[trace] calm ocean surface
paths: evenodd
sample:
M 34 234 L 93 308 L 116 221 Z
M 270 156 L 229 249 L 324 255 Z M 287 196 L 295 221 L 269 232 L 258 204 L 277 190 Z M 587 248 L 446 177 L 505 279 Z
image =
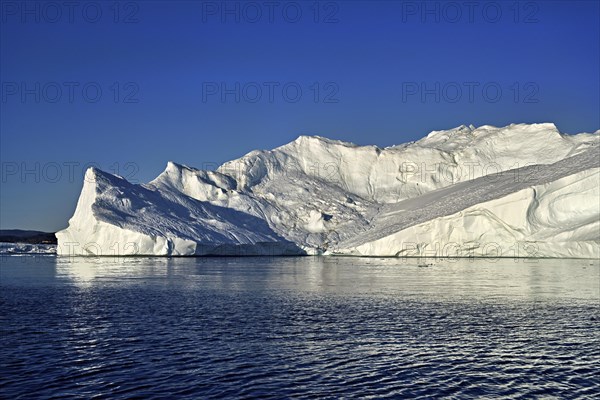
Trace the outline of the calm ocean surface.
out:
M 594 260 L 519 260 L 435 262 L 429 267 L 418 267 L 416 260 L 360 258 L 108 258 L 96 259 L 43 256 L 5 256 L 0 258 L 0 398 L 168 398 L 173 396 L 195 398 L 249 397 L 274 398 L 299 397 L 484 398 L 599 398 L 600 389 L 600 264 Z

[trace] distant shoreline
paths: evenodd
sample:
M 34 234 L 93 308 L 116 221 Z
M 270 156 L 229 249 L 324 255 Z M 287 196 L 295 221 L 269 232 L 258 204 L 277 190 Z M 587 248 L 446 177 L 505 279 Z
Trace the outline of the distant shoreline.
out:
M 0 242 L 11 243 L 43 244 L 57 244 L 57 240 L 54 232 L 50 232 L 34 231 L 13 229 L 11 230 L 0 230 Z

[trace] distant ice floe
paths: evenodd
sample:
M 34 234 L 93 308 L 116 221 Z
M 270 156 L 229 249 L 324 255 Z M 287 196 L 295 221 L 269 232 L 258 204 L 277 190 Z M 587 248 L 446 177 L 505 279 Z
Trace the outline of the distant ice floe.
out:
M 57 245 L 51 244 L 38 244 L 16 243 L 8 243 L 0 242 L 0 255 L 26 255 L 28 254 L 53 255 L 57 253 Z

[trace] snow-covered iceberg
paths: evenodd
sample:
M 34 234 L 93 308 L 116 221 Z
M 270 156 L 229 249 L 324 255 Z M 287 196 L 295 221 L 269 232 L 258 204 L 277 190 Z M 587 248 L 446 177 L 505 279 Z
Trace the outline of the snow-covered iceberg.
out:
M 164 172 L 148 184 L 134 185 L 119 177 L 94 169 L 88 169 L 76 210 L 66 229 L 57 233 L 59 255 L 253 255 L 337 254 L 375 256 L 414 256 L 549 257 L 600 257 L 600 134 L 562 135 L 553 124 L 514 124 L 503 128 L 463 126 L 445 131 L 435 131 L 418 141 L 385 148 L 365 146 L 313 136 L 302 136 L 290 143 L 269 151 L 254 151 L 213 171 L 200 170 L 169 162 Z

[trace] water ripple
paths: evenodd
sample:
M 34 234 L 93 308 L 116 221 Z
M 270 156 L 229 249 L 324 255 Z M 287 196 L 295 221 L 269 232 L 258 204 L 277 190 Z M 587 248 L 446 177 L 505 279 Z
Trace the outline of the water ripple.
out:
M 600 334 L 598 328 L 600 305 L 592 289 L 584 296 L 487 296 L 470 294 L 473 288 L 448 295 L 439 283 L 454 279 L 454 288 L 474 279 L 453 269 L 438 271 L 441 279 L 432 281 L 423 269 L 400 269 L 396 275 L 387 270 L 387 283 L 378 283 L 369 290 L 352 282 L 371 279 L 370 271 L 337 269 L 336 274 L 325 274 L 328 285 L 314 285 L 314 269 L 294 270 L 295 286 L 290 284 L 288 267 L 268 265 L 259 280 L 260 264 L 246 270 L 217 265 L 230 262 L 217 259 L 199 269 L 192 258 L 160 278 L 155 265 L 151 271 L 142 269 L 126 280 L 95 268 L 95 278 L 84 283 L 66 279 L 58 272 L 33 283 L 4 265 L 0 296 L 1 347 L 0 352 L 0 398 L 163 398 L 172 396 L 194 398 L 251 397 L 272 398 L 355 397 L 376 398 L 489 397 L 524 398 L 547 397 L 570 398 L 598 398 L 599 389 Z M 546 278 L 556 290 L 555 270 L 538 268 L 536 287 L 542 290 Z M 420 297 L 413 287 L 398 291 L 405 277 L 423 289 Z M 598 268 L 589 268 L 587 279 L 598 279 Z M 221 284 L 214 284 L 215 269 L 220 271 Z M 564 293 L 578 292 L 568 286 Z M 486 282 L 481 274 L 476 280 Z

